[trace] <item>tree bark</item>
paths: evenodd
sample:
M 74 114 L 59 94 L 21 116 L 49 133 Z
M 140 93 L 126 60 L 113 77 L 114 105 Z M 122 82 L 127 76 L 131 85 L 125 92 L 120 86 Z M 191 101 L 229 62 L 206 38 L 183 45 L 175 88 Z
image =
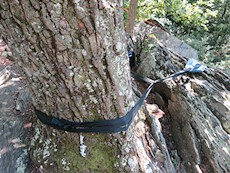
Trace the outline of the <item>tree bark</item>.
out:
M 134 29 L 135 17 L 138 4 L 138 0 L 131 0 L 130 2 L 128 15 L 126 23 L 126 32 L 131 35 L 132 35 L 133 27 Z
M 1 0 L 0 5 L 0 29 L 1 37 L 7 42 L 13 53 L 16 62 L 29 87 L 33 103 L 37 109 L 42 111 L 49 115 L 77 122 L 88 121 L 93 121 L 101 119 L 112 119 L 125 115 L 134 104 L 135 98 L 131 89 L 130 71 L 126 48 L 124 28 L 123 23 L 122 0 L 118 1 L 113 0 L 105 1 L 101 0 L 97 1 L 93 0 L 88 1 L 82 0 L 69 1 L 65 0 L 56 1 L 14 0 L 9 1 Z M 112 134 L 96 134 L 92 133 L 76 134 L 58 131 L 35 120 L 35 133 L 31 143 L 30 151 L 31 157 L 44 172 L 144 172 L 176 172 L 172 163 L 157 119 L 149 115 L 143 108 L 127 132 Z
M 176 150 L 181 159 L 180 166 L 185 168 L 185 172 L 216 172 L 220 173 L 225 172 L 230 172 L 230 85 L 230 73 L 219 69 L 208 67 L 204 72 L 200 73 L 189 74 L 168 82 L 155 85 L 153 100 L 165 113 L 164 117 L 160 120 L 164 129 L 171 129 L 170 135 L 167 135 L 168 131 L 164 132 L 165 137 L 169 140 L 167 142 L 170 153 L 173 158 L 178 157 L 174 153 Z M 146 30 L 142 30 L 136 26 L 135 30 L 140 31 L 143 38 L 141 38 L 141 44 L 136 45 L 136 53 L 138 55 L 138 65 L 137 72 L 152 79 L 157 79 L 165 77 L 182 69 L 183 69 L 188 59 L 181 56 L 169 49 L 164 44 L 160 43 L 150 36 L 152 28 L 144 23 L 140 26 Z

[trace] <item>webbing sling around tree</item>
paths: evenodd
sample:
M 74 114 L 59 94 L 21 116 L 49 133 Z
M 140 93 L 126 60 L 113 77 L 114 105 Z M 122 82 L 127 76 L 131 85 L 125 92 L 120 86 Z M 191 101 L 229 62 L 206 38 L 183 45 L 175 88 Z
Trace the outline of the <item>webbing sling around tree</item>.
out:
M 134 78 L 151 84 L 149 86 L 147 89 L 143 95 L 142 95 L 138 101 L 126 115 L 122 117 L 110 120 L 102 120 L 90 122 L 76 122 L 70 121 L 63 119 L 57 118 L 53 116 L 49 116 L 35 108 L 35 112 L 38 118 L 42 123 L 50 126 L 54 128 L 70 132 L 74 132 L 78 133 L 83 132 L 107 133 L 114 133 L 127 130 L 131 124 L 135 116 L 138 112 L 142 105 L 145 99 L 146 99 L 154 85 L 157 83 L 163 82 L 174 79 L 175 78 L 183 74 L 187 73 L 202 72 L 205 70 L 205 66 L 202 66 L 198 61 L 191 59 L 187 62 L 187 63 L 184 69 L 184 70 L 178 72 L 168 77 L 162 79 L 154 80 L 150 79 L 139 74 L 133 73 L 132 71 L 131 76 Z

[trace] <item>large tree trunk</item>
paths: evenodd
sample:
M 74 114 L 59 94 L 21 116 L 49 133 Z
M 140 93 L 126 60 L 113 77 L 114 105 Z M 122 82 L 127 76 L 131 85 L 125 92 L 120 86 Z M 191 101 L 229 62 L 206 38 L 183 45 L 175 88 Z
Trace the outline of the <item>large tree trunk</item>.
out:
M 64 0 L 56 1 L 14 0 L 8 1 L 0 0 L 0 33 L 11 49 L 22 74 L 28 85 L 35 107 L 47 114 L 73 121 L 92 121 L 100 119 L 112 119 L 125 115 L 134 104 L 134 100 L 130 78 L 130 71 L 126 49 L 123 24 L 122 0 L 98 1 L 92 0 L 88 1 L 82 0 L 70 1 Z M 40 167 L 43 171 L 52 172 L 137 172 L 175 172 L 163 137 L 160 131 L 160 126 L 157 119 L 148 115 L 143 109 L 139 116 L 132 125 L 126 133 L 100 134 L 89 133 L 80 135 L 56 130 L 37 121 L 35 123 L 35 134 L 31 144 L 30 152 L 32 158 Z

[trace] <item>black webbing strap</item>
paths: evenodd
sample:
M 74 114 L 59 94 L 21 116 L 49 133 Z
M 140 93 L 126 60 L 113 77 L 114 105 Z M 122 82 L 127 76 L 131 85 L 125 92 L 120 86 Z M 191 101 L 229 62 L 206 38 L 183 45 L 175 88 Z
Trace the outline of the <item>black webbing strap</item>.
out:
M 57 118 L 53 116 L 49 116 L 35 108 L 35 112 L 38 118 L 41 122 L 54 128 L 70 132 L 77 132 L 75 133 L 84 132 L 106 133 L 114 133 L 127 130 L 132 122 L 135 116 L 141 107 L 145 99 L 146 99 L 154 85 L 154 84 L 174 79 L 178 76 L 188 72 L 188 70 L 182 70 L 168 77 L 154 81 L 154 80 L 148 78 L 136 73 L 132 72 L 131 75 L 133 78 L 149 83 L 151 83 L 145 92 L 138 101 L 126 115 L 122 117 L 110 120 L 102 120 L 91 122 L 75 122 Z

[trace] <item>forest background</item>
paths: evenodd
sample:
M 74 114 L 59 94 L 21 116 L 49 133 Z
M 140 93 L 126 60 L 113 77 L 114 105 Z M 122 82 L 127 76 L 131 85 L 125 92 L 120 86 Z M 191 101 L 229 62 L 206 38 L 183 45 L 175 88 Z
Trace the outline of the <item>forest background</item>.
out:
M 172 34 L 185 42 L 191 46 L 198 51 L 199 55 L 199 60 L 212 67 L 216 67 L 224 69 L 230 71 L 230 8 L 230 0 L 139 0 L 138 3 L 137 13 L 136 14 L 142 18 L 149 20 L 155 20 L 159 22 Z M 125 9 L 129 9 L 130 0 L 123 0 Z M 127 17 L 127 12 L 124 12 L 125 22 Z M 143 20 L 139 18 L 136 18 L 136 21 Z

